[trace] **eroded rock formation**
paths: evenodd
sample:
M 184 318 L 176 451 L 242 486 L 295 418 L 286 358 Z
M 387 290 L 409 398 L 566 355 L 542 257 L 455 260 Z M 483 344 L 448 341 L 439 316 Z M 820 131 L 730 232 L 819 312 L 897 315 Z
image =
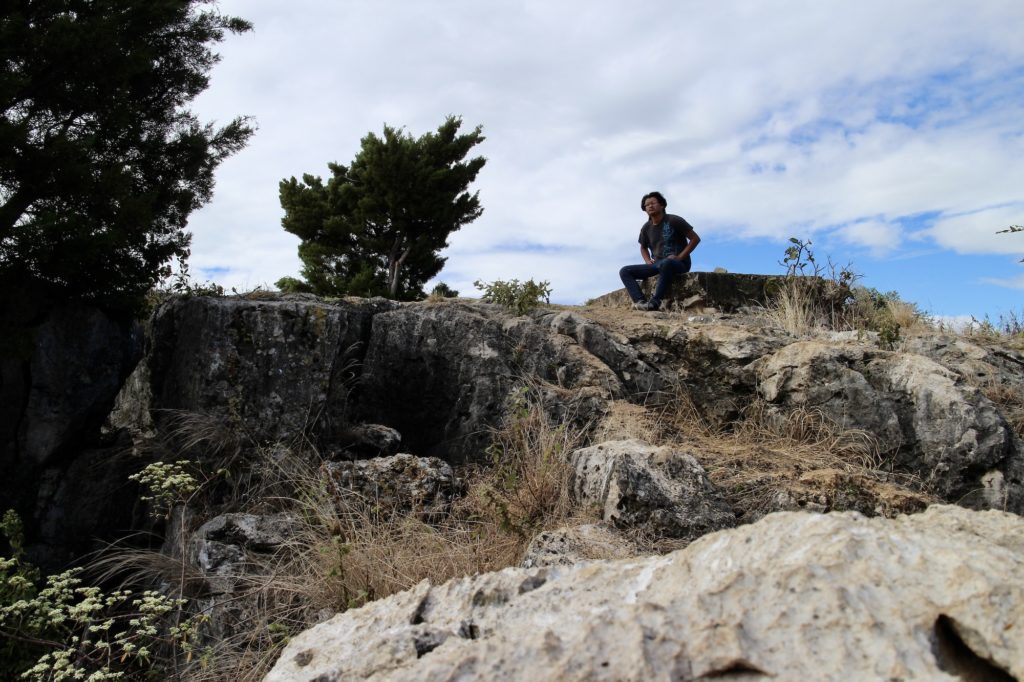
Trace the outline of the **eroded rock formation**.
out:
M 296 682 L 316 679 L 661 680 L 735 679 L 852 680 L 1024 679 L 1024 640 L 1017 631 L 1024 617 L 1024 520 L 1015 515 L 938 505 L 921 514 L 891 520 L 851 514 L 777 513 L 753 524 L 708 535 L 682 550 L 660 557 L 503 571 L 433 586 L 424 581 L 414 589 L 339 615 L 295 637 L 284 650 L 266 682 Z

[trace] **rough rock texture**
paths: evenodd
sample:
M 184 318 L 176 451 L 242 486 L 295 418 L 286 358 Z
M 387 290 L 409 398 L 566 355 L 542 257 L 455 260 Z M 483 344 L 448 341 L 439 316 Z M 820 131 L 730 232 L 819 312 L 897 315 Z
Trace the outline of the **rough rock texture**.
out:
M 694 457 L 669 447 L 655 447 L 637 440 L 607 442 L 574 451 L 569 457 L 573 472 L 571 487 L 573 496 L 585 506 L 595 507 L 601 511 L 601 518 L 619 528 L 637 529 L 648 536 L 692 540 L 707 533 L 736 525 L 735 515 Z
M 669 406 L 682 395 L 711 427 L 728 428 L 758 396 L 780 411 L 801 407 L 817 409 L 840 424 L 870 432 L 896 467 L 924 478 L 931 492 L 973 506 L 1024 511 L 1024 451 L 1009 429 L 1004 415 L 974 386 L 985 379 L 1024 389 L 1024 357 L 1007 350 L 990 351 L 948 338 L 914 342 L 921 354 L 885 351 L 856 338 L 806 341 L 759 325 L 756 316 L 717 314 L 697 318 L 668 313 L 645 314 L 599 306 L 572 309 L 544 308 L 519 317 L 497 306 L 456 300 L 433 304 L 399 304 L 378 300 L 349 299 L 338 301 L 284 297 L 275 300 L 189 299 L 169 303 L 154 316 L 152 348 L 147 367 L 153 415 L 166 408 L 212 414 L 241 427 L 257 441 L 312 437 L 322 452 L 336 459 L 378 454 L 353 443 L 351 423 L 373 423 L 402 434 L 401 450 L 454 463 L 484 460 L 490 429 L 500 423 L 518 386 L 527 381 L 541 388 L 550 415 L 579 425 L 598 423 L 614 401 Z M 384 443 L 380 455 L 393 451 L 394 443 Z
M 378 314 L 373 321 L 373 328 L 364 359 L 364 373 L 359 388 L 358 414 L 366 420 L 387 424 L 403 434 L 403 449 L 426 455 L 435 455 L 453 462 L 480 460 L 489 441 L 488 428 L 499 423 L 511 391 L 526 378 L 539 379 L 567 389 L 583 389 L 584 394 L 603 399 L 621 393 L 622 387 L 614 372 L 568 337 L 551 333 L 528 317 L 515 317 L 496 305 L 443 303 L 432 305 L 408 306 Z M 590 414 L 575 415 L 585 420 Z
M 3 445 L 2 464 L 4 468 L 16 466 L 39 467 L 48 465 L 70 448 L 95 439 L 124 381 L 142 355 L 142 337 L 139 325 L 118 322 L 97 309 L 81 307 L 52 309 L 38 324 L 22 331 L 27 335 L 22 356 L 4 354 L 2 361 L 2 427 Z
M 563 528 L 539 533 L 531 542 L 525 552 L 521 565 L 525 568 L 562 565 L 571 565 L 582 561 L 602 559 L 623 559 L 637 556 L 641 553 L 637 546 L 624 534 L 605 524 L 598 523 Z
M 253 614 L 259 612 L 259 587 L 247 578 L 253 564 L 271 556 L 273 552 L 288 542 L 300 529 L 301 521 L 291 514 L 258 515 L 248 514 L 223 514 L 205 523 L 193 534 L 189 550 L 189 563 L 197 569 L 204 585 L 203 596 L 196 601 L 199 609 L 211 618 L 205 628 L 217 639 L 229 637 L 250 622 Z M 250 596 L 249 591 L 254 591 L 256 596 Z
M 112 540 L 110 523 L 121 523 L 131 518 L 131 510 L 112 510 L 107 495 L 124 488 L 124 480 L 103 480 L 103 474 L 124 469 L 111 461 L 120 453 L 101 437 L 101 427 L 126 377 L 142 356 L 142 336 L 139 324 L 118 320 L 94 307 L 50 306 L 40 300 L 0 291 L 0 497 L 5 509 L 14 508 L 26 522 L 29 559 L 48 569 L 61 567 L 70 558 L 93 549 L 93 535 Z M 75 465 L 78 458 L 89 462 L 90 470 Z M 87 482 L 93 484 L 88 493 L 79 488 Z M 98 496 L 104 504 L 98 504 L 90 496 Z
M 855 513 L 828 514 L 778 513 L 750 525 L 710 535 L 669 556 L 536 569 L 512 569 L 432 586 L 424 582 L 411 590 L 340 615 L 291 639 L 266 682 L 355 679 L 390 680 L 708 680 L 891 680 L 1024 679 L 1024 639 L 1018 631 L 1024 621 L 1024 519 L 996 511 L 976 512 L 956 507 L 934 507 L 923 513 L 894 520 L 865 518 Z
M 461 491 L 462 485 L 449 464 L 437 458 L 418 457 L 408 454 L 397 455 L 350 462 L 328 462 L 323 465 L 333 496 L 341 501 L 354 494 L 367 504 L 402 511 L 421 510 L 427 513 L 440 512 L 447 508 L 454 497 Z
M 44 469 L 33 492 L 36 498 L 35 507 L 25 518 L 34 520 L 30 557 L 33 563 L 52 569 L 81 564 L 83 557 L 105 547 L 111 541 L 119 538 L 130 529 L 148 529 L 152 523 L 138 501 L 141 493 L 138 485 L 127 478 L 139 469 L 138 460 L 131 455 L 131 443 L 123 442 L 109 447 L 84 449 L 70 462 Z M 3 504 L 9 505 L 12 498 L 3 498 Z
M 152 348 L 147 359 L 151 376 L 152 410 L 182 410 L 218 416 L 240 425 L 254 441 L 289 441 L 305 433 L 330 440 L 334 431 L 346 425 L 349 392 L 361 353 L 369 338 L 372 316 L 395 305 L 377 298 L 337 304 L 284 297 L 276 300 L 250 300 L 227 298 L 189 298 L 172 300 L 158 308 L 152 320 Z
M 378 424 L 358 424 L 344 430 L 339 436 L 338 441 L 340 446 L 344 447 L 347 455 L 372 457 L 393 455 L 397 453 L 402 441 L 401 435 L 396 429 Z
M 929 359 L 919 355 L 870 350 L 858 345 L 828 345 L 815 341 L 801 341 L 789 345 L 751 365 L 758 378 L 758 390 L 762 397 L 775 406 L 815 408 L 844 427 L 864 430 L 875 436 L 882 445 L 897 453 L 896 463 L 919 475 L 929 487 L 944 498 L 982 507 L 1003 507 L 1006 500 L 993 498 L 992 488 L 982 481 L 991 472 L 1004 472 L 1015 450 L 1013 432 L 992 403 L 976 388 L 963 381 L 960 376 Z

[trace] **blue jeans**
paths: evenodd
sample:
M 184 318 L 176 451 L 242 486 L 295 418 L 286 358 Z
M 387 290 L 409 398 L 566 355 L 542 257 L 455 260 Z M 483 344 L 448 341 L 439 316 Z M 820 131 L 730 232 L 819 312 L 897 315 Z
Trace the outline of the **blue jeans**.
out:
M 681 261 L 673 258 L 668 258 L 657 261 L 653 264 L 641 264 L 624 266 L 620 271 L 620 278 L 633 302 L 642 302 L 644 297 L 636 280 L 644 280 L 657 275 L 659 279 L 654 293 L 649 302 L 656 307 L 659 307 L 664 296 L 668 291 L 674 275 L 687 273 L 691 266 L 691 259 L 687 257 Z

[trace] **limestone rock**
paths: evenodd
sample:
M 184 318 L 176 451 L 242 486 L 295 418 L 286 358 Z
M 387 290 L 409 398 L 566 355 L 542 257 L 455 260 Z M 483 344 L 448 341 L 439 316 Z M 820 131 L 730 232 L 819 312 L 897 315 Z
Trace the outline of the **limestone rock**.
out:
M 637 556 L 640 552 L 635 544 L 622 533 L 604 524 L 585 524 L 579 526 L 562 528 L 540 533 L 531 542 L 527 548 L 521 565 L 525 568 L 561 565 L 571 565 L 582 561 L 604 559 L 623 559 Z
M 456 478 L 451 465 L 437 458 L 416 457 L 410 454 L 399 454 L 391 456 L 348 462 L 328 462 L 323 465 L 333 496 L 344 503 L 346 496 L 356 495 L 367 504 L 401 511 L 421 510 L 428 513 L 443 511 L 460 491 L 463 484 Z
M 783 277 L 767 275 L 715 272 L 690 272 L 674 278 L 671 289 L 663 302 L 663 310 L 676 310 L 714 308 L 729 312 L 751 305 L 766 305 Z M 589 304 L 597 306 L 624 306 L 631 301 L 623 288 L 593 300 Z M 657 281 L 656 276 L 646 281 L 646 285 L 652 292 Z
M 694 457 L 669 447 L 655 447 L 638 440 L 608 442 L 574 451 L 569 458 L 573 473 L 571 485 L 574 497 L 584 505 L 595 507 L 601 511 L 602 518 L 620 528 L 637 529 L 652 537 L 692 540 L 704 534 L 736 525 L 735 515 Z
M 255 442 L 289 441 L 303 435 L 330 439 L 335 431 L 346 426 L 352 385 L 374 314 L 395 304 L 378 299 L 331 302 L 284 299 L 191 298 L 173 299 L 161 305 L 152 318 L 152 347 L 147 359 L 151 376 L 152 408 L 158 416 L 161 410 L 180 410 L 225 418 L 238 423 Z
M 800 341 L 787 346 L 751 364 L 761 396 L 773 405 L 816 409 L 845 428 L 861 429 L 873 434 L 885 452 L 894 453 L 896 463 L 920 476 L 932 491 L 951 501 L 959 501 L 979 507 L 1024 508 L 1024 496 L 1017 495 L 1011 500 L 986 499 L 986 487 L 981 480 L 990 472 L 1010 472 L 1021 455 L 1015 450 L 1013 433 L 991 402 L 949 370 L 923 356 L 874 350 L 858 345 L 829 345 L 816 341 Z
M 532 569 L 510 569 L 432 586 L 425 581 L 408 591 L 339 615 L 293 638 L 265 679 L 269 682 L 353 679 L 394 680 L 691 680 L 721 678 L 752 680 L 895 680 L 1024 679 L 1024 639 L 1018 631 L 1024 618 L 1024 519 L 998 511 L 977 512 L 955 507 L 933 507 L 924 513 L 896 519 L 866 518 L 858 514 L 777 513 L 753 524 L 707 536 L 667 556 Z
M 115 318 L 91 306 L 53 305 L 25 292 L 0 290 L 0 497 L 5 509 L 15 509 L 25 522 L 28 556 L 46 570 L 59 570 L 71 556 L 96 549 L 88 544 L 95 538 L 113 540 L 112 528 L 104 523 L 131 518 L 131 509 L 114 510 L 104 500 L 103 511 L 73 506 L 54 509 L 51 505 L 62 501 L 87 504 L 87 497 L 118 489 L 122 481 L 104 481 L 92 471 L 86 478 L 103 486 L 88 492 L 72 489 L 81 482 L 67 477 L 81 455 L 94 464 L 116 452 L 99 453 L 112 443 L 100 432 L 122 383 L 142 356 L 143 342 L 141 325 Z M 57 520 L 66 518 L 75 519 L 67 524 Z M 110 470 L 125 471 L 121 465 Z
M 39 467 L 51 464 L 54 458 L 70 448 L 95 440 L 122 384 L 141 356 L 142 346 L 141 328 L 136 324 L 124 324 L 113 319 L 98 309 L 87 307 L 68 307 L 51 309 L 37 325 L 17 331 L 26 335 L 21 354 L 4 354 L 1 365 L 4 381 L 0 381 L 0 394 L 4 398 L 0 413 L 0 433 L 3 437 L 2 463 L 5 468 L 17 459 L 21 466 Z M 13 393 L 20 385 L 23 390 L 18 394 Z
M 211 618 L 206 626 L 207 634 L 219 639 L 229 637 L 245 627 L 259 611 L 262 597 L 257 585 L 255 591 L 252 576 L 255 567 L 263 559 L 268 559 L 301 530 L 301 520 L 290 514 L 261 515 L 232 513 L 217 516 L 201 526 L 190 539 L 188 557 L 190 564 L 198 570 L 199 577 L 205 588 L 197 601 L 200 609 Z M 173 529 L 180 533 L 181 521 L 177 519 Z
M 344 430 L 340 435 L 335 444 L 345 449 L 344 455 L 354 456 L 367 456 L 372 457 L 393 455 L 397 453 L 402 441 L 401 435 L 396 429 L 379 424 L 356 424 Z
M 364 374 L 360 383 L 357 416 L 362 420 L 386 424 L 398 430 L 403 436 L 403 449 L 425 455 L 438 456 L 452 462 L 481 461 L 489 441 L 488 429 L 500 422 L 514 388 L 526 378 L 549 383 L 565 389 L 581 389 L 606 398 L 624 393 L 620 380 L 612 370 L 567 337 L 552 332 L 529 316 L 517 317 L 496 305 L 449 302 L 434 305 L 406 306 L 375 315 L 364 361 Z M 574 417 L 586 423 L 593 415 L 580 413 Z

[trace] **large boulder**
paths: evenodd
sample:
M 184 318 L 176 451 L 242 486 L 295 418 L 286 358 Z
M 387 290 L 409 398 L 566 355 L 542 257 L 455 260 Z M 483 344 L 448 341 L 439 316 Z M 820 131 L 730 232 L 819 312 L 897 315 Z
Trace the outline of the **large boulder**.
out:
M 343 507 L 377 507 L 392 511 L 431 514 L 444 512 L 462 488 L 462 483 L 456 476 L 450 464 L 437 458 L 419 457 L 401 452 L 395 455 L 354 461 L 328 462 L 322 466 L 329 488 L 337 503 Z
M 4 291 L 0 297 L 0 497 L 5 509 L 14 508 L 25 521 L 29 559 L 48 570 L 60 568 L 69 560 L 97 548 L 94 540 L 110 541 L 132 521 L 130 490 L 124 478 L 123 448 L 105 437 L 100 430 L 122 384 L 142 355 L 143 338 L 140 325 L 89 306 L 54 305 L 30 296 Z
M 352 387 L 370 332 L 373 315 L 395 304 L 379 299 L 330 302 L 300 298 L 258 299 L 193 297 L 173 299 L 163 304 L 153 315 L 151 349 L 147 359 L 151 385 L 151 410 L 158 416 L 169 411 L 185 411 L 218 417 L 236 426 L 256 442 L 289 441 L 304 436 L 330 440 L 335 432 L 346 427 Z
M 864 430 L 874 436 L 883 451 L 892 455 L 896 465 L 919 476 L 929 489 L 948 500 L 976 506 L 1024 510 L 1024 488 L 1016 478 L 1017 461 L 1022 455 L 1017 450 L 1012 430 L 993 404 L 974 386 L 962 380 L 961 376 L 922 355 L 874 350 L 858 344 L 835 345 L 814 341 L 801 341 L 787 346 L 751 364 L 760 395 L 771 405 L 787 408 L 814 408 L 843 427 Z
M 735 515 L 717 488 L 710 482 L 704 469 L 692 455 L 670 447 L 654 447 L 637 439 L 607 442 L 574 451 L 569 460 L 573 472 L 571 486 L 573 496 L 583 506 L 598 509 L 602 519 L 619 528 L 635 530 L 650 538 L 669 538 L 687 541 L 708 533 L 735 525 Z
M 781 276 L 694 271 L 673 278 L 672 286 L 662 305 L 663 310 L 679 310 L 713 308 L 727 312 L 732 312 L 747 306 L 766 306 L 785 278 Z M 590 301 L 589 305 L 602 306 L 624 306 L 632 303 L 624 289 L 620 289 Z M 656 285 L 657 276 L 645 281 L 644 286 L 650 295 Z
M 848 514 L 777 513 L 750 525 L 710 535 L 668 556 L 532 569 L 509 569 L 432 586 L 425 581 L 411 590 L 334 617 L 292 639 L 267 677 L 267 682 L 354 679 L 395 680 L 489 679 L 494 680 L 691 680 L 715 678 L 745 680 L 887 680 L 1024 679 L 1024 640 L 1017 631 L 1024 618 L 1024 519 L 996 511 L 977 512 L 955 507 L 934 507 L 921 514 L 891 520 Z
M 3 448 L 0 464 L 7 472 L 19 467 L 39 469 L 85 445 L 95 444 L 101 427 L 123 383 L 142 355 L 142 333 L 139 324 L 117 320 L 95 307 L 54 307 L 31 325 L 15 330 L 5 328 L 4 332 L 22 337 L 22 344 L 8 338 L 3 342 L 17 346 L 0 358 L 0 394 L 3 398 L 0 414 L 0 434 Z
M 396 428 L 403 436 L 403 448 L 421 454 L 440 457 L 452 462 L 481 461 L 490 439 L 489 429 L 500 422 L 517 387 L 527 380 L 576 391 L 593 399 L 569 417 L 584 422 L 591 420 L 593 405 L 625 392 L 615 372 L 569 338 L 526 316 L 515 316 L 497 305 L 448 302 L 401 307 L 376 315 L 366 351 L 357 417 Z M 561 409 L 556 399 L 552 409 Z

